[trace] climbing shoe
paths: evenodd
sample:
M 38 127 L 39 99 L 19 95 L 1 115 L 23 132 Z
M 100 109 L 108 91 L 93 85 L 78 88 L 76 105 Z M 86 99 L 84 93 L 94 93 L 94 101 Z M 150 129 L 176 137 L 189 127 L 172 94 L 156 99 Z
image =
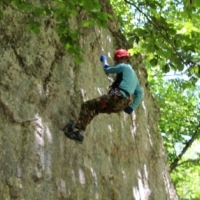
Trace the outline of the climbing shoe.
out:
M 82 143 L 84 138 L 83 135 L 84 132 L 76 127 L 75 126 L 74 121 L 70 120 L 70 121 L 65 128 L 64 131 L 65 136 L 72 140 L 73 140 L 79 143 Z

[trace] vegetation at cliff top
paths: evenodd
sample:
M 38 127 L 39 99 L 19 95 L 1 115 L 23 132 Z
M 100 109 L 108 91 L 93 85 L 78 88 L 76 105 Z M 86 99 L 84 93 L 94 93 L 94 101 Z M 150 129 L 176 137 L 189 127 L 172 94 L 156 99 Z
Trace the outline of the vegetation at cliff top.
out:
M 94 0 L 90 1 L 86 0 L 72 0 L 74 1 L 66 0 L 48 0 L 41 3 L 36 2 L 29 0 L 2 0 L 0 3 L 0 18 L 4 16 L 4 8 L 7 6 L 11 8 L 16 12 L 18 12 L 24 15 L 27 30 L 33 31 L 36 35 L 40 33 L 40 28 L 43 22 L 40 18 L 49 19 L 53 19 L 56 23 L 56 30 L 60 37 L 60 40 L 66 48 L 67 52 L 74 56 L 74 60 L 77 64 L 83 62 L 83 50 L 81 49 L 78 41 L 80 32 L 80 28 L 96 25 L 102 27 L 106 27 L 107 22 L 108 18 L 113 17 L 107 13 L 101 11 L 101 7 L 98 0 Z M 83 15 L 83 19 L 80 23 L 80 27 L 74 27 L 70 26 L 70 20 L 78 15 L 78 13 Z

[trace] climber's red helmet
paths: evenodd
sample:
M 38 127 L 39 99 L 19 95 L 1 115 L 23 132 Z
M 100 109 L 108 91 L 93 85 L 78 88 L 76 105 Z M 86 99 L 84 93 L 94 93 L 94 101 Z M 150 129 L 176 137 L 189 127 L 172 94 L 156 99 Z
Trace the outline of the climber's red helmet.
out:
M 122 58 L 130 58 L 130 56 L 128 52 L 126 51 L 128 50 L 123 49 L 119 49 L 115 51 L 114 56 L 114 60 L 116 61 Z

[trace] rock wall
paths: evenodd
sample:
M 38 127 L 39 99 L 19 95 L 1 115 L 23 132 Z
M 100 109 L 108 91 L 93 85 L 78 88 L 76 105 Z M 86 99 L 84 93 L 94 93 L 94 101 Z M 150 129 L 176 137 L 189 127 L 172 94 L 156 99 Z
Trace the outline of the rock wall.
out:
M 80 109 L 81 102 L 98 96 L 107 92 L 107 88 L 110 84 L 110 78 L 105 75 L 99 61 L 99 55 L 104 51 L 110 58 L 109 62 L 112 63 L 112 55 L 117 47 L 127 47 L 126 41 L 119 32 L 117 21 L 108 21 L 108 30 L 95 27 L 81 29 L 80 46 L 85 50 L 84 63 L 77 65 L 72 58 L 63 48 L 55 31 L 53 18 L 48 24 L 43 21 L 40 34 L 36 35 L 25 29 L 25 20 L 23 14 L 8 6 L 4 6 L 5 17 L 0 22 L 0 159 L 0 199 L 5 200 L 17 199 L 22 200 L 132 200 L 174 200 L 178 199 L 169 175 L 165 151 L 157 127 L 159 116 L 159 110 L 147 86 L 147 72 L 140 56 L 135 56 L 132 60 L 132 64 L 137 73 L 144 92 L 144 98 L 138 109 L 131 116 L 124 113 L 97 116 L 87 128 L 83 145 L 78 144 L 66 138 L 61 130 L 70 119 L 77 119 Z M 112 12 L 109 4 L 102 0 L 101 3 L 104 8 Z M 80 15 L 72 21 L 73 26 L 79 25 Z

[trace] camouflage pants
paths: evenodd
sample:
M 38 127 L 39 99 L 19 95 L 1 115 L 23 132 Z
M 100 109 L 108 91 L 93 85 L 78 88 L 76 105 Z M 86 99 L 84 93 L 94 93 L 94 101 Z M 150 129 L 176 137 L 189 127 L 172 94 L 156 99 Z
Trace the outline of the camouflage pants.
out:
M 109 114 L 112 113 L 116 113 L 120 112 L 124 110 L 124 108 L 128 106 L 130 102 L 130 98 L 124 98 L 118 90 L 114 89 L 115 90 L 111 90 L 108 94 L 100 96 L 100 97 L 84 102 L 81 106 L 81 110 L 79 116 L 79 118 L 76 124 L 76 126 L 85 131 L 86 127 L 91 121 L 92 119 L 100 113 L 105 113 Z

